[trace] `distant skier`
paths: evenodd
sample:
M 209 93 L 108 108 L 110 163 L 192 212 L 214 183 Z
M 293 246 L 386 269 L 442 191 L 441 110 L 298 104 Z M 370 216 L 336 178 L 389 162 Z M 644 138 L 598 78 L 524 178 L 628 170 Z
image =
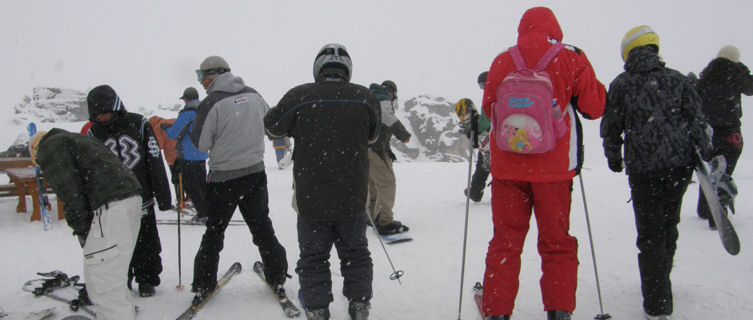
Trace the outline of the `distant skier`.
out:
M 344 46 L 337 44 L 328 44 L 321 49 L 315 59 L 313 71 L 315 82 L 301 85 L 289 90 L 264 119 L 267 131 L 272 138 L 294 137 L 296 161 L 293 168 L 298 216 L 298 238 L 300 254 L 296 270 L 299 276 L 302 300 L 308 320 L 324 320 L 330 318 L 329 305 L 333 300 L 330 266 L 330 252 L 334 244 L 338 253 L 343 279 L 343 294 L 349 301 L 348 309 L 351 319 L 364 320 L 368 319 L 372 291 L 373 267 L 367 240 L 365 208 L 369 168 L 368 143 L 377 139 L 379 120 L 379 102 L 365 87 L 350 83 L 352 68 L 351 59 Z
M 701 113 L 699 97 L 689 80 L 682 74 L 667 67 L 658 55 L 659 49 L 658 35 L 648 26 L 640 26 L 629 30 L 624 36 L 621 47 L 625 71 L 610 84 L 604 117 L 601 122 L 601 134 L 604 150 L 610 170 L 620 173 L 623 169 L 623 145 L 624 149 L 624 166 L 629 179 L 637 233 L 638 260 L 645 318 L 651 320 L 668 319 L 673 312 L 673 303 L 670 276 L 679 233 L 677 227 L 679 223 L 682 198 L 689 183 L 697 159 L 696 148 L 700 149 L 704 159 L 708 160 L 712 157 L 710 140 L 705 132 L 706 124 Z
M 525 134 L 524 128 L 495 126 L 491 134 L 492 216 L 494 234 L 488 248 L 484 281 L 483 308 L 489 319 L 510 319 L 519 285 L 520 259 L 531 216 L 534 212 L 538 230 L 538 250 L 541 257 L 542 277 L 540 283 L 543 303 L 549 320 L 569 320 L 574 309 L 578 264 L 576 239 L 569 234 L 572 180 L 582 165 L 582 133 L 575 110 L 591 119 L 599 118 L 603 112 L 606 90 L 596 77 L 591 65 L 583 51 L 571 45 L 564 45 L 555 55 L 545 69 L 550 76 L 555 109 L 546 111 L 562 114 L 558 123 L 566 125 L 563 135 L 555 141 L 554 149 L 546 153 L 530 154 L 503 150 L 502 146 L 519 146 L 497 137 L 509 131 Z M 532 68 L 554 46 L 560 47 L 563 33 L 552 11 L 544 6 L 526 10 L 519 23 L 517 46 L 525 63 Z M 484 92 L 483 107 L 486 115 L 494 115 L 493 109 L 498 110 L 509 106 L 509 101 L 498 101 L 497 91 L 506 77 L 516 70 L 511 51 L 507 50 L 497 56 L 491 64 Z M 492 117 L 492 121 L 503 120 Z
M 44 178 L 64 204 L 64 212 L 67 224 L 71 227 L 83 249 L 84 277 L 89 298 L 94 303 L 98 320 L 136 320 L 136 314 L 125 276 L 128 270 L 141 225 L 141 186 L 133 172 L 122 164 L 120 159 L 95 138 L 55 128 L 47 132 L 40 131 L 33 137 L 30 147 L 32 161 L 38 164 L 43 171 Z
M 481 109 L 478 121 L 478 129 L 476 133 L 478 136 L 479 144 L 479 148 L 476 167 L 472 177 L 470 192 L 466 189 L 465 193 L 469 198 L 475 202 L 479 202 L 482 200 L 487 181 L 490 171 L 490 155 L 489 142 L 490 140 L 489 133 L 491 129 L 491 121 Z M 482 90 L 484 89 L 488 73 L 488 71 L 480 73 L 477 79 L 477 83 Z
M 740 117 L 742 117 L 741 94 L 749 96 L 753 95 L 753 76 L 747 66 L 739 61 L 740 53 L 738 49 L 730 44 L 722 48 L 716 56 L 701 73 L 696 88 L 701 98 L 702 104 L 702 111 L 713 130 L 712 143 L 714 147 L 714 155 L 723 155 L 726 161 L 726 174 L 731 176 L 735 169 L 737 161 L 741 154 L 743 147 L 743 142 Z M 702 192 L 699 187 L 699 198 L 697 210 L 698 216 L 704 219 L 708 219 L 709 226 L 713 229 L 715 225 L 714 219 L 710 218 L 709 208 Z M 724 206 L 730 205 L 731 195 L 720 194 L 720 200 L 724 199 Z
M 397 86 L 392 80 L 385 80 L 380 84 L 372 83 L 368 89 L 379 99 L 382 117 L 378 140 L 370 145 L 368 153 L 369 161 L 369 200 L 368 207 L 378 233 L 384 235 L 404 232 L 410 230 L 407 226 L 394 219 L 393 209 L 396 197 L 396 178 L 393 167 L 393 162 L 397 159 L 391 149 L 391 139 L 393 135 L 404 144 L 409 142 L 411 135 L 396 116 L 394 110 L 398 107 Z
M 130 280 L 132 275 L 139 285 L 139 296 L 144 297 L 155 296 L 155 287 L 160 284 L 160 275 L 163 269 L 160 254 L 162 249 L 157 227 L 154 207 L 155 197 L 161 212 L 172 209 L 170 186 L 165 172 L 163 159 L 158 144 L 148 120 L 139 114 L 127 112 L 122 101 L 113 88 L 108 85 L 101 85 L 91 90 L 87 97 L 88 111 L 92 124 L 87 134 L 98 139 L 115 154 L 120 157 L 123 164 L 134 172 L 142 187 L 142 216 L 141 227 L 128 274 Z
M 192 219 L 192 223 L 205 223 L 207 219 L 210 209 L 206 199 L 207 185 L 206 178 L 207 174 L 206 167 L 206 161 L 209 153 L 198 150 L 191 140 L 190 135 L 195 126 L 195 120 L 200 102 L 197 90 L 193 86 L 185 89 L 181 98 L 185 103 L 184 108 L 180 110 L 177 118 L 171 126 L 161 126 L 169 139 L 179 140 L 176 147 L 177 157 L 175 161 L 177 169 L 182 176 L 182 188 L 191 200 L 197 213 Z

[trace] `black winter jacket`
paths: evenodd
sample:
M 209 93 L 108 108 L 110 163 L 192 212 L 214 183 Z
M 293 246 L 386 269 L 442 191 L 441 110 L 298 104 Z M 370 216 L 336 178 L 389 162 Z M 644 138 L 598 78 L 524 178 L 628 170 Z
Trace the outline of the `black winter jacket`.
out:
M 741 103 L 741 93 L 749 96 L 753 95 L 753 75 L 750 74 L 749 68 L 740 62 L 736 63 L 725 58 L 716 58 L 710 62 L 708 66 L 701 72 L 696 88 L 702 100 L 702 110 L 709 124 L 714 128 L 731 128 L 740 127 L 742 114 Z
M 385 88 L 379 84 L 373 83 L 368 88 L 379 101 L 381 113 L 381 120 L 378 140 L 370 145 L 369 149 L 379 154 L 383 157 L 390 156 L 394 161 L 395 157 L 391 149 L 391 139 L 394 134 L 399 141 L 404 141 L 410 138 L 411 134 L 407 131 L 402 123 L 396 118 L 394 111 L 394 107 L 390 98 Z
M 654 49 L 648 46 L 632 49 L 623 68 L 627 70 L 621 74 L 611 83 L 608 91 L 605 112 L 601 122 L 601 133 L 605 155 L 609 161 L 618 161 L 622 159 L 622 148 L 624 143 L 624 160 L 627 174 L 647 173 L 652 171 L 694 165 L 697 158 L 695 148 L 700 148 L 706 155 L 711 153 L 710 139 L 705 131 L 706 123 L 700 109 L 700 98 L 688 79 L 682 74 L 674 70 L 666 68 Z
M 368 166 L 368 144 L 376 139 L 380 120 L 379 102 L 365 87 L 337 79 L 322 80 L 298 86 L 287 92 L 276 106 L 264 117 L 264 123 L 269 135 L 274 138 L 288 136 L 295 139 L 293 155 L 294 165 L 293 169 L 297 203 L 300 214 L 306 219 L 317 222 L 348 220 L 364 214 L 367 198 Z
M 64 210 L 66 221 L 76 235 L 86 236 L 89 230 L 94 210 L 110 202 L 120 200 L 141 194 L 142 188 L 132 171 L 122 165 L 120 160 L 98 140 L 92 137 L 55 128 L 51 130 L 43 137 L 38 146 L 37 161 L 43 171 L 43 176 L 61 200 L 65 203 Z
M 147 119 L 139 114 L 126 112 L 123 108 L 123 112 L 115 112 L 113 119 L 105 123 L 95 122 L 90 128 L 87 134 L 100 140 L 111 152 L 119 157 L 124 165 L 133 171 L 142 186 L 142 209 L 153 205 L 156 197 L 160 210 L 167 210 L 172 207 L 170 186 L 168 182 L 160 149 L 152 129 Z

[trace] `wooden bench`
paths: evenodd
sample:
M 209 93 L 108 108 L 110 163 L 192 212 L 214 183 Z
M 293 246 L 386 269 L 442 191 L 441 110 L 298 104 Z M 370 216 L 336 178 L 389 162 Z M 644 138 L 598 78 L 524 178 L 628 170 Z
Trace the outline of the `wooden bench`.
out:
M 32 167 L 19 168 L 15 167 L 11 167 L 3 170 L 7 174 L 14 186 L 15 192 L 19 199 L 16 212 L 21 213 L 27 212 L 26 207 L 26 195 L 30 195 L 32 197 L 33 205 L 33 210 L 30 221 L 37 221 L 41 220 L 41 214 L 40 197 L 34 168 Z M 58 220 L 64 219 L 63 208 L 63 204 L 61 200 L 57 199 Z M 2 192 L 3 188 L 8 189 L 7 184 L 3 187 L 0 187 L 0 192 Z M 8 190 L 9 195 L 14 192 L 13 190 Z M 48 187 L 45 182 L 45 186 L 49 191 L 49 185 Z M 49 206 L 46 209 L 51 210 Z

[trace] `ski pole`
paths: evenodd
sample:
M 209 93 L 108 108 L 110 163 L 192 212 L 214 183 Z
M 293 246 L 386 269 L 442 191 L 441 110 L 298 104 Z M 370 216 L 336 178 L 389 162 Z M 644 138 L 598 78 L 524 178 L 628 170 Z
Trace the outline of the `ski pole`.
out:
M 366 215 L 370 222 L 373 227 L 373 229 L 376 234 L 382 248 L 384 252 L 393 271 L 393 272 L 390 276 L 390 280 L 397 280 L 400 285 L 401 283 L 400 279 L 405 273 L 401 270 L 396 270 L 382 239 L 379 233 L 376 229 L 376 225 L 374 221 L 371 217 L 368 211 L 365 211 Z
M 182 172 L 179 172 L 178 176 L 179 180 L 179 191 L 178 195 L 179 199 L 179 204 L 177 212 L 177 223 L 178 245 L 178 269 L 179 283 L 176 289 L 180 291 L 184 290 L 184 286 L 182 284 L 182 280 L 181 247 L 181 218 L 184 202 L 183 195 L 182 176 Z
M 468 231 L 470 198 L 471 181 L 474 147 L 478 147 L 478 138 L 476 132 L 477 121 L 476 120 L 476 111 L 472 109 L 469 110 L 471 118 L 471 137 L 469 145 L 469 161 L 467 181 L 464 229 L 462 254 L 461 269 L 460 284 L 458 308 L 458 320 L 461 320 L 462 305 L 463 295 L 464 279 Z
M 611 319 L 610 315 L 604 313 L 600 287 L 600 283 L 598 273 L 597 264 L 595 256 L 595 252 L 592 235 L 589 214 L 586 201 L 586 197 L 582 174 L 581 172 L 578 176 L 579 176 L 580 185 L 586 220 L 591 252 L 593 264 L 595 275 L 597 292 L 599 301 L 600 313 L 593 319 L 598 320 L 602 320 Z

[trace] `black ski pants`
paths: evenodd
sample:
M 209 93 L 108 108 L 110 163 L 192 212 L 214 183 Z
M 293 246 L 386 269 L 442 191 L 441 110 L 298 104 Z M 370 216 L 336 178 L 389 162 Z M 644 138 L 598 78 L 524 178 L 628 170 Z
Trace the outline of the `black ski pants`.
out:
M 175 163 L 175 165 L 182 176 L 182 187 L 185 193 L 192 201 L 199 217 L 207 217 L 210 209 L 206 200 L 207 184 L 206 180 L 207 178 L 206 165 L 204 160 L 198 161 L 186 160 L 178 158 Z
M 682 199 L 689 183 L 692 172 L 692 167 L 677 167 L 664 170 L 638 174 L 631 174 L 629 178 L 637 232 L 637 238 L 636 245 L 639 250 L 638 259 L 644 310 L 651 315 L 672 314 L 673 308 L 673 302 L 670 275 L 673 263 L 673 258 L 677 247 L 676 242 L 679 236 L 677 225 L 679 224 Z
M 731 176 L 733 173 L 743 148 L 743 140 L 739 126 L 734 128 L 714 128 L 714 133 L 712 138 L 712 142 L 714 149 L 714 155 L 724 155 L 726 162 L 726 173 Z M 706 201 L 706 199 L 700 187 L 699 188 L 699 199 L 697 207 L 697 212 L 699 217 L 709 220 L 709 226 L 714 227 L 716 222 L 710 217 L 710 210 Z
M 154 206 L 150 205 L 142 210 L 141 225 L 129 268 L 129 279 L 133 276 L 138 284 L 160 285 L 160 275 L 163 270 L 160 254 L 161 252 L 161 241 L 159 237 L 157 226 Z
M 299 279 L 302 302 L 306 308 L 313 309 L 326 308 L 333 301 L 332 284 L 329 259 L 331 250 L 334 244 L 340 261 L 340 269 L 343 279 L 343 295 L 350 301 L 369 302 L 372 296 L 373 266 L 366 236 L 366 213 L 352 219 L 334 222 L 316 222 L 308 220 L 299 215 L 297 224 L 300 255 L 296 269 Z
M 271 284 L 284 283 L 287 275 L 287 260 L 285 248 L 281 245 L 276 237 L 272 222 L 269 217 L 267 181 L 266 173 L 262 171 L 238 178 L 222 182 L 211 182 L 207 184 L 208 190 L 207 198 L 210 209 L 206 225 L 206 229 L 194 262 L 193 290 L 207 290 L 212 289 L 216 286 L 219 255 L 224 246 L 224 233 L 235 211 L 238 207 L 252 235 L 253 243 L 258 247 L 267 281 Z
M 481 149 L 479 149 L 478 154 L 475 171 L 472 176 L 470 194 L 471 198 L 481 198 L 485 189 L 487 184 L 487 180 L 490 173 L 489 169 L 484 163 L 484 155 Z

